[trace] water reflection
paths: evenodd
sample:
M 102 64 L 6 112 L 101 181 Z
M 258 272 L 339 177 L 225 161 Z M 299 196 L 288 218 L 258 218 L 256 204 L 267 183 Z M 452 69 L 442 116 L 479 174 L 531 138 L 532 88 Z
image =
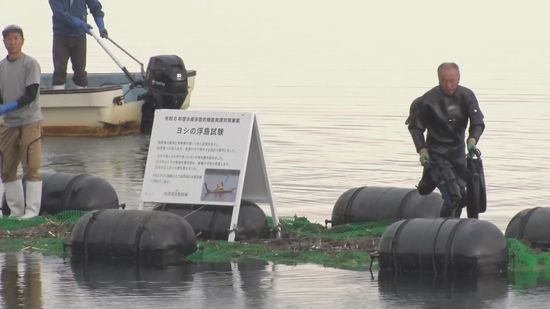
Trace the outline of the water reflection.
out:
M 120 201 L 126 205 L 128 209 L 138 209 L 143 176 L 146 162 L 149 139 L 148 135 L 134 135 L 110 138 L 83 138 L 61 137 L 45 137 L 43 145 L 43 171 L 79 174 L 87 174 L 104 178 L 113 186 L 117 193 Z
M 188 290 L 193 280 L 193 276 L 195 272 L 195 266 L 191 265 L 156 267 L 151 266 L 147 267 L 128 262 L 92 261 L 86 263 L 74 260 L 76 261 L 71 261 L 71 268 L 73 272 L 74 279 L 78 284 L 89 290 L 98 290 L 107 292 L 114 295 L 140 294 L 141 293 L 150 294 L 154 293 L 165 292 L 167 288 L 183 291 Z
M 550 270 L 546 269 L 542 271 L 520 271 L 510 272 L 508 277 L 511 283 L 515 288 L 520 289 L 526 289 L 539 287 L 544 286 L 550 287 Z
M 221 307 L 228 308 L 264 308 L 274 289 L 274 279 L 272 270 L 267 262 L 258 260 L 235 263 L 201 264 L 186 264 L 175 266 L 158 267 L 137 265 L 133 263 L 127 263 L 103 261 L 81 262 L 47 258 L 39 254 L 19 253 L 1 253 L 0 258 L 0 308 L 44 308 L 66 306 L 73 308 L 87 308 L 94 307 L 125 308 L 131 305 L 137 308 L 213 308 Z
M 2 301 L 1 303 L 3 308 L 25 308 L 30 309 L 43 307 L 42 300 L 41 267 L 41 256 L 33 254 L 26 254 L 8 253 L 3 256 L 3 261 L 0 272 L 0 282 L 1 286 L 0 293 Z
M 200 287 L 200 289 L 195 290 L 193 294 L 198 293 L 202 296 L 201 301 L 195 304 L 208 308 L 228 307 L 235 308 L 263 308 L 268 297 L 273 290 L 273 280 L 272 273 L 268 271 L 268 263 L 260 260 L 249 260 L 245 262 L 235 263 L 226 263 L 202 265 L 198 266 L 196 276 L 195 287 Z
M 101 261 L 97 261 L 85 263 L 74 261 L 70 263 L 75 282 L 87 293 L 110 298 L 116 303 L 118 299 L 135 299 L 145 295 L 150 302 L 155 298 L 162 301 L 164 305 L 181 302 L 185 298 L 185 307 L 196 307 L 213 308 L 222 306 L 226 308 L 262 308 L 271 288 L 270 279 L 265 279 L 270 275 L 266 270 L 268 263 L 264 261 L 252 260 L 245 263 L 227 263 L 196 265 L 192 264 L 186 264 L 177 266 L 157 267 L 138 265 L 131 263 L 116 263 Z M 75 292 L 65 291 L 62 294 Z
M 396 276 L 386 273 L 374 274 L 377 278 L 372 280 L 370 272 L 338 270 L 311 264 L 293 266 L 268 263 L 264 261 L 253 260 L 237 263 L 226 263 L 202 265 L 188 264 L 164 267 L 149 267 L 107 262 L 93 262 L 84 264 L 38 254 L 18 253 L 0 253 L 0 308 L 139 308 L 320 308 L 527 308 L 547 308 L 547 296 L 550 291 L 550 281 L 546 274 L 522 273 L 476 276 L 435 277 L 424 274 L 409 274 Z
M 445 277 L 419 273 L 411 274 L 402 274 L 396 275 L 386 272 L 379 273 L 378 281 L 380 294 L 388 305 L 406 308 L 481 308 L 486 307 L 487 302 L 494 304 L 502 301 L 507 297 L 508 287 L 508 282 L 505 274 L 472 275 L 457 275 Z
M 241 288 L 244 294 L 246 302 L 246 306 L 249 308 L 263 308 L 268 297 L 268 293 L 273 290 L 273 284 L 274 280 L 267 271 L 268 264 L 264 261 L 256 260 L 251 260 L 244 263 L 239 263 L 238 266 L 239 273 L 241 278 L 245 278 L 241 282 Z

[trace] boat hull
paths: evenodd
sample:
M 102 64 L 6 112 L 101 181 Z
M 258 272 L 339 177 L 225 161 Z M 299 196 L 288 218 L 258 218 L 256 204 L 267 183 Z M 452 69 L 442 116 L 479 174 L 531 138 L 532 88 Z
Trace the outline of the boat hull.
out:
M 42 88 L 40 95 L 40 103 L 44 117 L 43 124 L 43 136 L 93 136 L 100 137 L 126 135 L 140 132 L 141 118 L 141 111 L 144 101 L 139 97 L 147 91 L 143 88 L 131 88 L 122 74 L 116 73 L 110 74 L 89 74 L 90 87 L 77 90 L 68 84 L 67 89 L 57 90 Z M 186 110 L 190 105 L 190 98 L 194 85 L 195 71 L 188 71 L 188 82 L 189 92 L 181 108 Z M 49 85 L 48 80 L 51 76 L 44 76 L 42 85 Z

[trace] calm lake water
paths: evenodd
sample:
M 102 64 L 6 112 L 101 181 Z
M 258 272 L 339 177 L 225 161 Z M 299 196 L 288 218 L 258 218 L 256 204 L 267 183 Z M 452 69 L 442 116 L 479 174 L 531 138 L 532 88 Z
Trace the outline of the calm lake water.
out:
M 348 0 L 333 2 L 306 0 L 235 0 L 228 3 L 210 0 L 173 1 L 159 0 L 146 5 L 129 0 L 103 1 L 110 37 L 146 64 L 151 55 L 180 54 L 189 69 L 198 70 L 190 108 L 197 110 L 256 112 L 279 216 L 305 216 L 317 223 L 330 218 L 335 200 L 347 189 L 360 186 L 391 186 L 412 188 L 418 180 L 421 168 L 405 124 L 410 102 L 437 83 L 435 68 L 443 61 L 456 61 L 461 67 L 461 83 L 475 91 L 486 118 L 486 130 L 478 146 L 483 153 L 488 193 L 488 211 L 480 217 L 497 225 L 503 232 L 511 218 L 522 209 L 548 205 L 550 176 L 550 124 L 550 44 L 546 38 L 550 23 L 546 15 L 550 5 L 543 1 L 507 4 L 494 0 L 453 2 L 432 0 L 391 2 Z M 0 305 L 9 308 L 89 308 L 217 308 L 307 308 L 311 307 L 426 308 L 544 308 L 549 300 L 550 283 L 531 274 L 491 278 L 469 278 L 439 282 L 431 278 L 406 278 L 384 281 L 366 271 L 343 271 L 315 265 L 294 266 L 253 263 L 154 269 L 91 267 L 77 267 L 62 259 L 37 255 L 0 255 Z M 138 208 L 149 137 L 137 135 L 113 138 L 46 138 L 44 142 L 43 170 L 74 173 L 86 173 L 104 177 L 114 186 L 126 208 Z M 51 15 L 46 0 L 26 0 L 29 10 L 16 10 L 8 0 L 0 3 L 0 26 L 16 23 L 25 28 L 25 51 L 39 60 L 44 72 L 51 72 Z M 108 72 L 120 70 L 92 38 L 88 40 L 89 72 Z M 140 67 L 113 47 L 112 51 L 133 72 Z

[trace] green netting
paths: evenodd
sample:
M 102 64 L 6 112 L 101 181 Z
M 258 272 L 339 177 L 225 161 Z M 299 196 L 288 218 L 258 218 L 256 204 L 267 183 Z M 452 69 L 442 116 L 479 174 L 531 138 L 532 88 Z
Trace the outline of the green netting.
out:
M 43 224 L 47 222 L 47 220 L 43 217 L 37 217 L 29 219 L 22 219 L 11 217 L 1 217 L 0 220 L 0 230 L 12 230 L 26 228 Z
M 352 224 L 348 224 L 335 226 L 327 231 L 330 238 L 335 239 L 353 239 L 369 237 L 380 237 L 388 226 L 393 222 L 391 221 L 384 221 L 378 222 L 359 224 L 359 223 Z
M 199 241 L 197 251 L 188 257 L 188 261 L 195 263 L 222 263 L 232 261 L 240 261 L 250 259 L 257 259 L 269 261 L 276 263 L 287 264 L 293 265 L 303 263 L 309 263 L 320 264 L 325 266 L 346 269 L 367 269 L 370 263 L 370 255 L 366 252 L 329 252 L 308 248 L 303 248 L 299 250 L 278 249 L 264 244 L 256 244 L 220 241 Z
M 87 211 L 75 210 L 68 210 L 59 213 L 55 215 L 51 216 L 52 220 L 53 220 L 59 223 L 70 224 L 75 224 L 81 217 L 87 213 Z
M 320 224 L 312 223 L 305 217 L 281 218 L 280 223 L 283 241 L 266 240 L 258 243 L 215 241 L 199 242 L 197 251 L 188 257 L 189 261 L 197 263 L 217 263 L 254 258 L 284 264 L 313 263 L 331 267 L 347 269 L 366 269 L 370 264 L 370 256 L 368 250 L 347 250 L 354 246 L 354 242 L 359 242 L 367 240 L 373 240 L 381 235 L 389 222 L 361 224 L 350 224 L 327 228 Z M 269 225 L 273 226 L 271 218 L 267 218 Z
M 509 264 L 509 276 L 516 288 L 527 288 L 536 286 L 539 281 L 550 281 L 550 252 L 532 248 L 528 245 L 516 239 L 509 238 L 507 241 L 508 242 Z
M 199 241 L 197 251 L 188 257 L 188 261 L 199 263 L 220 263 L 242 258 L 261 258 L 262 255 L 268 251 L 266 246 L 258 244 L 245 244 L 237 242 L 215 241 Z
M 50 216 L 40 216 L 33 218 L 29 219 L 25 219 L 9 217 L 0 217 L 0 230 L 13 230 L 27 228 L 44 224 L 51 222 L 62 224 L 73 224 L 77 222 L 86 212 L 77 210 L 69 210 Z
M 19 238 L 11 238 L 1 241 L 0 240 L 1 247 L 0 251 L 7 252 L 31 251 L 36 252 L 40 252 L 43 254 L 48 255 L 63 256 L 63 245 L 65 242 L 65 240 L 61 238 L 37 238 L 33 239 Z
M 392 221 L 388 221 L 369 223 L 360 223 L 340 225 L 328 228 L 320 224 L 310 222 L 307 218 L 294 216 L 293 218 L 284 218 L 279 220 L 283 235 L 290 237 L 302 237 L 332 240 L 357 239 L 368 237 L 380 237 L 388 225 L 392 223 Z M 272 218 L 268 218 L 268 224 L 272 227 Z
M 348 269 L 367 269 L 370 263 L 370 256 L 365 246 L 373 247 L 375 241 L 383 232 L 388 223 L 350 224 L 327 228 L 320 224 L 310 222 L 306 217 L 296 217 L 281 219 L 280 224 L 283 240 L 260 240 L 248 242 L 200 241 L 196 252 L 188 257 L 189 261 L 197 263 L 218 263 L 251 259 L 258 259 L 286 264 L 313 263 L 332 267 Z M 62 255 L 64 239 L 58 236 L 44 237 L 44 231 L 61 226 L 69 227 L 80 219 L 87 212 L 81 211 L 66 211 L 52 216 L 43 216 L 27 220 L 16 219 L 8 217 L 0 218 L 0 235 L 10 235 L 0 239 L 0 250 L 5 251 L 34 250 L 45 254 Z M 37 230 L 41 236 L 26 236 L 29 230 Z
M 352 244 L 371 239 L 372 245 L 392 221 L 361 224 L 348 224 L 327 228 L 320 224 L 310 222 L 306 217 L 282 218 L 280 224 L 283 240 L 261 240 L 253 242 L 202 241 L 198 242 L 198 250 L 188 258 L 190 262 L 203 263 L 220 263 L 234 260 L 259 259 L 285 264 L 314 263 L 332 267 L 351 269 L 366 269 L 370 262 L 369 250 L 343 250 L 339 246 Z M 70 210 L 51 216 L 42 216 L 31 219 L 19 219 L 8 217 L 0 217 L 0 235 L 5 236 L 0 238 L 0 250 L 5 251 L 14 251 L 30 249 L 40 251 L 46 254 L 62 255 L 64 239 L 57 237 L 12 237 L 19 230 L 62 225 L 69 226 L 77 222 L 86 212 L 82 211 Z M 508 239 L 509 261 L 509 267 L 510 275 L 518 286 L 529 286 L 535 282 L 542 280 L 550 280 L 550 252 L 533 249 L 523 242 L 513 239 Z M 273 229 L 272 219 L 268 217 L 268 222 Z
M 85 211 L 69 210 L 50 216 L 41 216 L 30 219 L 24 219 L 9 217 L 0 217 L 0 247 L 1 251 L 10 252 L 26 250 L 33 251 L 38 251 L 48 255 L 56 255 L 61 256 L 63 253 L 63 248 L 64 238 L 71 229 L 73 224 L 77 222 L 86 212 Z
M 508 245 L 509 261 L 510 261 L 509 266 L 510 270 L 519 271 L 548 271 L 550 274 L 550 252 L 537 250 L 533 249 L 526 244 L 516 239 L 510 238 L 507 241 Z

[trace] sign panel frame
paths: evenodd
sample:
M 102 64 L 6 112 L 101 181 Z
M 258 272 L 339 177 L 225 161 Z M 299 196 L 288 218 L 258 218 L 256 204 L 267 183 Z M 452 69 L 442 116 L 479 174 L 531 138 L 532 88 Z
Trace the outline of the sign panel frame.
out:
M 271 185 L 268 175 L 257 118 L 254 113 L 169 110 L 157 110 L 152 130 L 141 195 L 141 203 L 203 204 L 224 207 L 233 206 L 228 241 L 234 241 L 237 228 L 241 198 L 257 203 L 269 203 L 277 237 L 280 238 L 280 228 Z

